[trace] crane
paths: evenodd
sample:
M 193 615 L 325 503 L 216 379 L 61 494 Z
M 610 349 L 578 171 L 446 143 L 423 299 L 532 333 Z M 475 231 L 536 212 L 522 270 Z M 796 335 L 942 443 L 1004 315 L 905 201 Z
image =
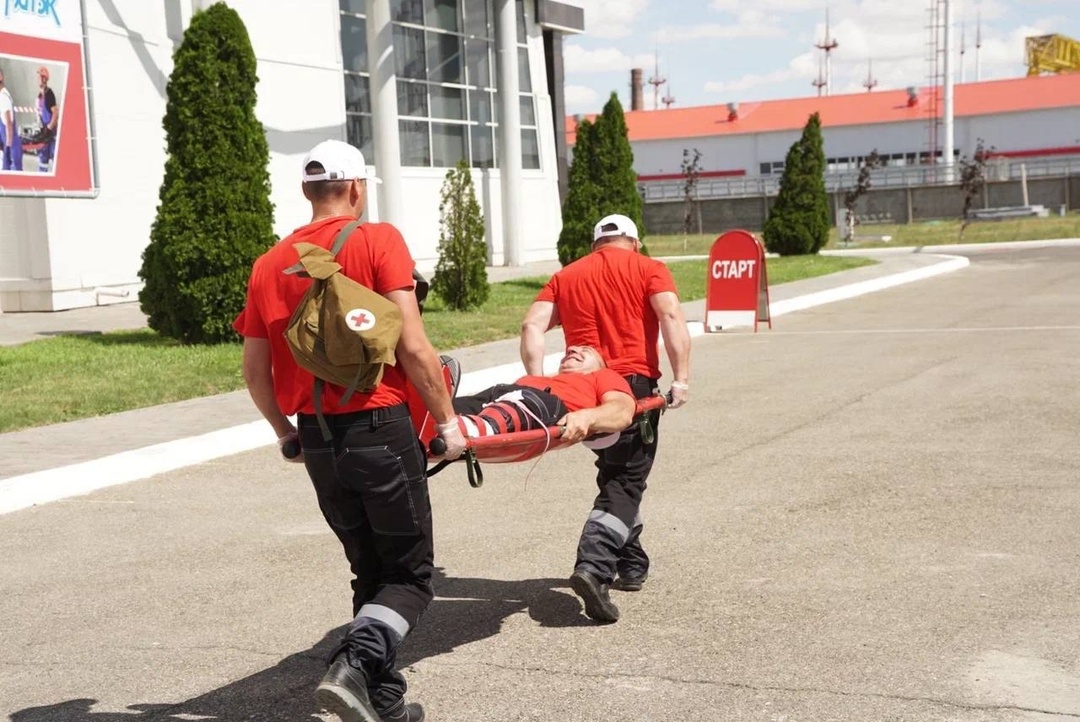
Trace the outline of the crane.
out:
M 1063 73 L 1080 71 L 1080 42 L 1059 34 L 1032 36 L 1026 38 L 1025 45 L 1029 77 L 1045 73 Z

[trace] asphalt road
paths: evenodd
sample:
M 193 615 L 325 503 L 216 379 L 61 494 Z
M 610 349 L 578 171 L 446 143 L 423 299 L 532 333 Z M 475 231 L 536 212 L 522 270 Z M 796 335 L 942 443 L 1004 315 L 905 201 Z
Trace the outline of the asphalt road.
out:
M 769 720 L 1043 720 L 1080 718 L 1080 248 L 974 251 L 968 270 L 781 317 L 772 331 L 729 333 L 695 339 L 690 405 L 664 417 L 659 458 L 644 508 L 653 572 L 642 593 L 614 593 L 624 618 L 612 627 L 590 624 L 566 583 L 578 534 L 593 496 L 590 453 L 582 447 L 550 454 L 535 465 L 490 466 L 483 489 L 470 489 L 460 468 L 431 479 L 437 535 L 438 597 L 400 653 L 413 699 L 425 703 L 431 722 Z M 129 722 L 133 720 L 309 720 L 315 714 L 313 692 L 338 629 L 349 617 L 347 566 L 320 516 L 304 473 L 263 449 L 0 517 L 0 713 L 17 722 Z

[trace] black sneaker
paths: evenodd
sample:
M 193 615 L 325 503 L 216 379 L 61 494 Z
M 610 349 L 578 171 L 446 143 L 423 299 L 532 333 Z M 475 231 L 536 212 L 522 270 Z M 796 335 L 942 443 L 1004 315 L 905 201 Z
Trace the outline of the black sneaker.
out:
M 384 712 L 381 717 L 382 722 L 423 722 L 425 715 L 423 707 L 418 703 L 408 703 L 400 706 L 394 713 Z
M 316 691 L 316 699 L 321 709 L 336 715 L 344 722 L 382 722 L 372 706 L 367 691 L 367 679 L 362 671 L 349 665 L 345 654 L 341 654 L 333 662 L 319 684 Z
M 631 592 L 640 591 L 648 577 L 647 572 L 640 575 L 628 574 L 619 574 L 617 580 L 613 583 L 612 588 L 620 591 Z
M 449 394 L 452 399 L 456 397 L 457 390 L 460 384 L 461 372 L 461 368 L 460 363 L 457 359 L 447 355 L 439 355 L 439 361 L 444 368 L 448 369 L 450 377 L 450 383 Z
M 569 580 L 572 590 L 582 599 L 585 609 L 585 613 L 589 618 L 601 623 L 615 623 L 619 618 L 619 611 L 615 604 L 610 600 L 608 585 L 603 583 L 593 574 L 584 570 L 576 570 Z

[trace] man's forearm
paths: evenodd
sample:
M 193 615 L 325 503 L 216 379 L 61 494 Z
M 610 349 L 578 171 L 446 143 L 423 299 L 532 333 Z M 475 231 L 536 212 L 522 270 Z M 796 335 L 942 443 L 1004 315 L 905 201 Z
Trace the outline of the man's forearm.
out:
M 526 374 L 539 376 L 543 374 L 544 342 L 544 332 L 536 326 L 531 324 L 525 324 L 522 329 L 520 348 L 521 359 L 525 368 Z
M 660 324 L 661 332 L 669 362 L 671 366 L 674 380 L 685 384 L 689 381 L 691 340 L 684 316 L 680 307 L 677 310 L 660 318 Z
M 398 347 L 397 352 L 398 361 L 409 380 L 430 412 L 438 423 L 444 423 L 455 415 L 450 399 L 441 367 L 433 348 L 428 343 L 425 347 L 411 349 Z
M 294 430 L 290 421 L 281 411 L 277 403 L 273 389 L 272 378 L 260 377 L 248 381 L 248 387 L 249 393 L 256 407 L 271 426 L 279 438 Z

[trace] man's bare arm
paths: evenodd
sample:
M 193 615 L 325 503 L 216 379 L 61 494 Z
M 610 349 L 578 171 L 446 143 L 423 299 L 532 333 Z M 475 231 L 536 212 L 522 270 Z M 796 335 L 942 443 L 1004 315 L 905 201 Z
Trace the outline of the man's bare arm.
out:
M 544 341 L 545 333 L 558 324 L 558 312 L 554 303 L 547 301 L 535 301 L 527 312 L 521 326 L 520 355 L 527 374 L 532 375 L 543 375 Z
M 583 409 L 567 414 L 558 423 L 565 426 L 561 438 L 573 442 L 597 433 L 609 433 L 622 431 L 632 423 L 636 404 L 632 396 L 620 391 L 610 391 L 601 396 L 601 404 L 595 407 Z
M 242 362 L 243 375 L 254 404 L 273 429 L 278 438 L 284 437 L 295 429 L 279 408 L 274 392 L 271 359 L 271 347 L 268 338 L 245 337 L 243 345 Z
M 425 332 L 415 296 L 412 290 L 398 289 L 384 295 L 398 306 L 402 314 L 402 331 L 395 353 L 399 364 L 438 424 L 445 423 L 455 415 L 437 356 Z
M 688 389 L 691 341 L 683 312 L 677 294 L 670 292 L 661 292 L 650 297 L 650 304 L 657 316 L 668 359 L 672 368 L 673 378 L 669 394 L 670 408 L 678 408 L 688 401 Z

